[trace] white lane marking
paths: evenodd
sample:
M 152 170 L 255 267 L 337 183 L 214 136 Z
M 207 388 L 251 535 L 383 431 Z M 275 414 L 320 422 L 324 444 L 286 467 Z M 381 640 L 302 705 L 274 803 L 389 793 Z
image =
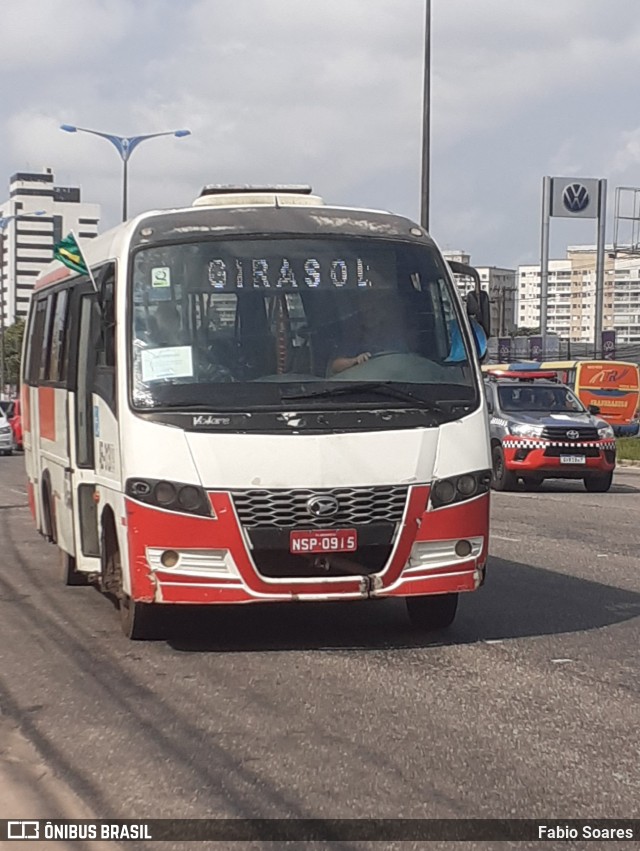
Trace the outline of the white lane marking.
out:
M 26 496 L 27 494 L 26 490 L 20 490 L 12 488 L 7 488 L 10 492 L 15 493 L 22 496 Z
M 567 658 L 560 658 L 558 659 L 552 659 L 551 662 L 555 664 L 561 664 L 570 663 L 575 661 Z
M 520 542 L 521 539 L 512 537 L 502 536 L 494 533 L 490 533 L 490 538 L 507 541 L 512 542 Z
M 596 557 L 599 558 L 607 558 L 608 556 L 608 554 L 597 554 Z

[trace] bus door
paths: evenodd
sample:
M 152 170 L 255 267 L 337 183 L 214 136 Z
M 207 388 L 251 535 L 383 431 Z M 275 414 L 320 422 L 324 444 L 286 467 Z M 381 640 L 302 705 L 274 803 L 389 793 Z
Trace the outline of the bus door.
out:
M 97 296 L 92 288 L 76 291 L 77 301 L 74 306 L 77 323 L 76 376 L 75 393 L 70 394 L 69 420 L 72 425 L 70 468 L 76 561 L 76 570 L 97 573 L 101 570 L 98 514 L 98 486 L 101 482 L 100 468 L 107 466 L 114 476 L 119 475 L 114 450 L 107 459 L 99 426 L 103 395 L 115 401 L 115 369 L 107 365 L 107 361 L 113 360 L 113 352 L 109 353 L 105 344 L 105 332 L 113 334 L 113 325 L 107 326 Z

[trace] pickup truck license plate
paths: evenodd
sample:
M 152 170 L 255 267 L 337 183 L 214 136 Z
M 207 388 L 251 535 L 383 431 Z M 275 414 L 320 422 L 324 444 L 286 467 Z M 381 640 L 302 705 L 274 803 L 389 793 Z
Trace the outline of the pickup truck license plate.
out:
M 586 459 L 584 455 L 561 455 L 560 460 L 561 464 L 586 464 Z
M 304 531 L 298 530 L 290 532 L 290 552 L 294 554 L 307 554 L 341 552 L 352 552 L 357 550 L 357 533 L 355 529 L 337 529 L 335 530 L 316 530 Z

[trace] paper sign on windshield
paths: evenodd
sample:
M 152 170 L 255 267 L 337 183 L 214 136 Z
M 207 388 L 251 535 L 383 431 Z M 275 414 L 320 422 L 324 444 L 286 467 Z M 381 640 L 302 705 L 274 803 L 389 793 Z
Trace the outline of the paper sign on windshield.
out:
M 142 380 L 146 382 L 165 379 L 193 377 L 193 363 L 191 346 L 172 347 L 145 349 L 141 351 Z

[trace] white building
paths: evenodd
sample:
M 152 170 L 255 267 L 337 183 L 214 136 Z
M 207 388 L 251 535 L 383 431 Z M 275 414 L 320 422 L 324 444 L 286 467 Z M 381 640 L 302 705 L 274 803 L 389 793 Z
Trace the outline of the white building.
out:
M 457 250 L 444 250 L 443 254 L 446 260 L 453 260 L 469 265 L 474 265 L 480 276 L 481 287 L 489 293 L 491 308 L 491 321 L 492 335 L 499 336 L 511 335 L 516 329 L 516 297 L 517 293 L 516 276 L 516 270 L 492 266 L 478 266 L 470 263 L 470 255 L 463 251 Z M 454 275 L 460 295 L 463 297 L 476 286 L 471 278 Z
M 54 176 L 50 168 L 38 173 L 18 172 L 10 178 L 9 199 L 0 203 L 0 218 L 9 217 L 9 223 L 0 233 L 0 310 L 3 314 L 0 325 L 5 328 L 26 315 L 34 282 L 43 269 L 53 258 L 53 245 L 73 230 L 79 240 L 96 237 L 100 212 L 100 205 L 82 203 L 79 187 L 62 187 L 54 185 Z
M 596 251 L 594 246 L 568 246 L 566 260 L 549 260 L 547 329 L 573 342 L 593 342 L 595 325 L 595 277 Z M 604 330 L 615 330 L 617 343 L 640 343 L 640 257 L 620 255 L 614 258 L 608 252 L 605 258 L 605 272 L 602 326 Z M 540 265 L 528 265 L 518 267 L 518 295 L 517 318 L 519 327 L 540 327 Z

